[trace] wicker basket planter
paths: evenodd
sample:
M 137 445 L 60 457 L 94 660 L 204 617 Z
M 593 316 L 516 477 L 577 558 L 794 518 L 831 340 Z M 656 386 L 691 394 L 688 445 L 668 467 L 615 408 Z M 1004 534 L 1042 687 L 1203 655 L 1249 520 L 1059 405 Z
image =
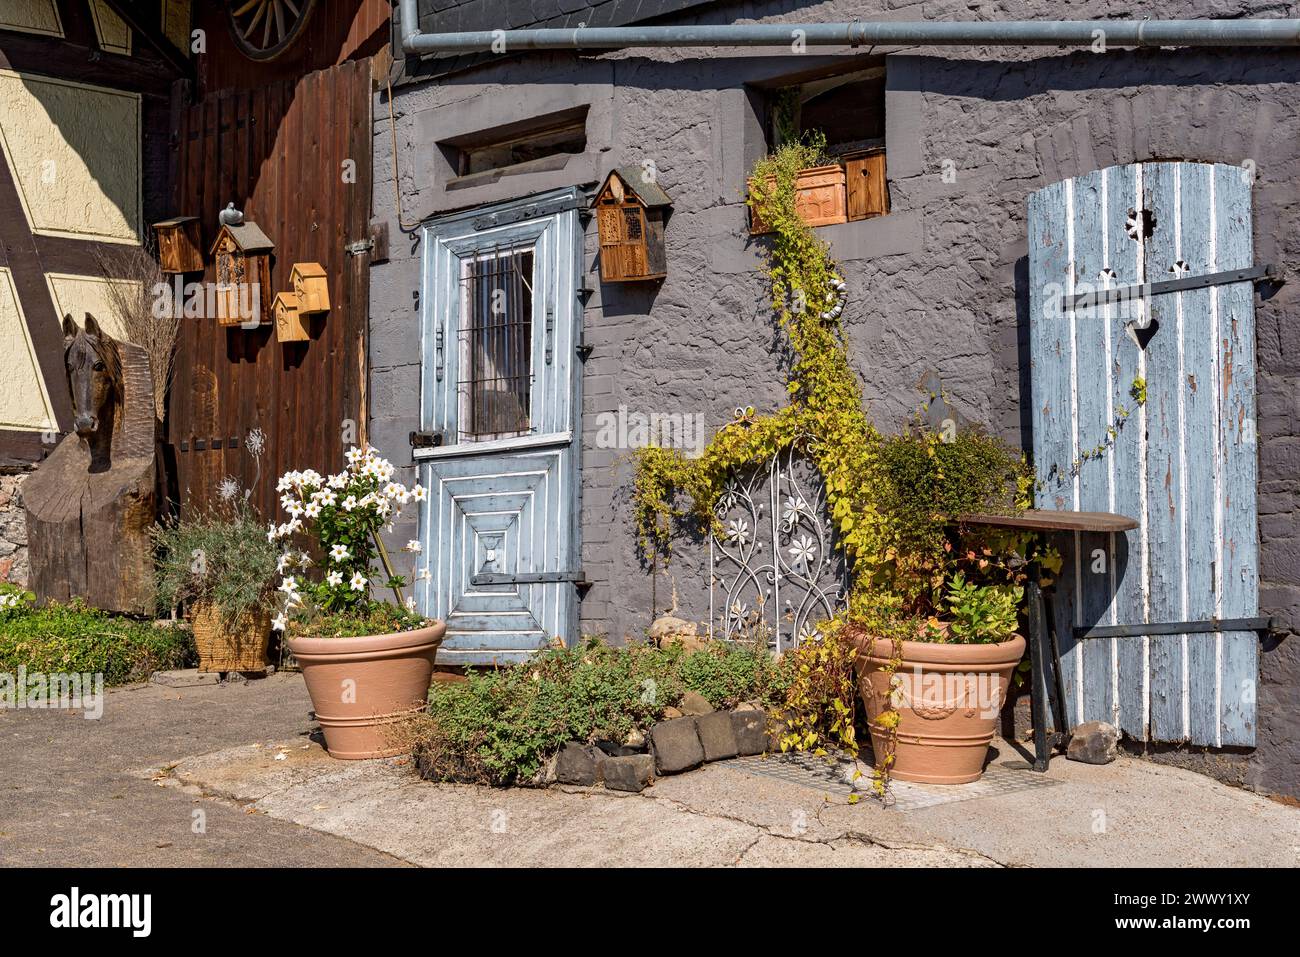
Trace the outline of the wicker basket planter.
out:
M 192 627 L 199 660 L 199 672 L 249 672 L 264 671 L 267 666 L 267 649 L 269 642 L 271 620 L 269 612 L 243 612 L 232 621 L 226 622 L 215 605 L 204 603 L 193 608 Z

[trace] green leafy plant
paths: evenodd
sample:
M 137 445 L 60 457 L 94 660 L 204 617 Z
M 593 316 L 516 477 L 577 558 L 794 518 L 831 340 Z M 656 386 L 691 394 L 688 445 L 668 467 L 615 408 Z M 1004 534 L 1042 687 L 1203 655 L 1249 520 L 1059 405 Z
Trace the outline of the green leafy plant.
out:
M 243 614 L 269 612 L 274 608 L 278 550 L 267 538 L 259 518 L 242 498 L 235 497 L 222 506 L 201 513 L 189 520 L 171 521 L 153 526 L 152 536 L 156 549 L 156 571 L 159 607 L 165 613 L 180 605 L 212 604 L 225 620 L 231 621 Z
M 945 603 L 950 622 L 948 629 L 939 640 L 954 643 L 992 643 L 1005 641 L 1015 634 L 1023 588 L 1005 585 L 981 585 L 967 581 L 959 571 L 948 584 Z
M 430 694 L 428 715 L 412 728 L 413 752 L 426 774 L 436 779 L 502 785 L 531 782 L 546 763 L 567 741 L 624 741 L 634 731 L 647 729 L 690 690 L 702 695 L 719 708 L 754 699 L 768 705 L 783 700 L 788 679 L 784 667 L 761 647 L 721 642 L 687 654 L 679 644 L 662 649 L 640 643 L 617 648 L 593 637 L 572 648 L 547 648 L 517 667 L 471 672 L 463 682 L 435 682 Z
M 191 636 L 185 628 L 159 626 L 85 607 L 81 602 L 33 607 L 25 594 L 9 586 L 0 586 L 3 594 L 24 594 L 21 604 L 0 609 L 0 672 L 15 674 L 20 666 L 31 672 L 103 674 L 106 685 L 115 685 L 141 680 L 154 671 L 185 667 L 197 661 Z

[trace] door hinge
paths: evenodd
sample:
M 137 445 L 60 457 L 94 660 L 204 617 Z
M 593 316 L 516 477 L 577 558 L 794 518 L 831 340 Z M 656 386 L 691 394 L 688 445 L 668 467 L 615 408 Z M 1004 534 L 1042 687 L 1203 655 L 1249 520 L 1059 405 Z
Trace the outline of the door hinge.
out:
M 572 582 L 580 589 L 591 585 L 582 569 L 569 571 L 522 573 L 479 573 L 472 576 L 471 583 L 475 585 L 506 584 L 536 584 Z
M 412 431 L 409 435 L 409 439 L 410 445 L 414 448 L 432 448 L 441 447 L 445 441 L 445 433 L 441 431 Z
M 1071 295 L 1062 296 L 1060 303 L 1063 309 L 1083 309 L 1101 305 L 1118 304 L 1134 300 L 1142 300 L 1154 295 L 1191 290 L 1246 281 L 1284 281 L 1281 271 L 1274 264 L 1264 264 L 1242 269 L 1230 270 L 1169 280 L 1138 284 Z
M 1085 626 L 1077 626 L 1072 630 L 1075 640 L 1115 637 L 1139 637 L 1155 635 L 1195 634 L 1252 631 L 1264 635 L 1273 631 L 1275 623 L 1273 617 L 1251 617 L 1230 619 L 1211 619 L 1194 621 Z

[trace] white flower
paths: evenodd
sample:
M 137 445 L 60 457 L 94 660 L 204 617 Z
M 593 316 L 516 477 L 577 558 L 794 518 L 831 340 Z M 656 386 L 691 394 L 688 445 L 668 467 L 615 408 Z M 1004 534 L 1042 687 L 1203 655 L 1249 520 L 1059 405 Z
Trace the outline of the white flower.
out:
M 219 497 L 224 501 L 229 501 L 239 494 L 240 488 L 238 482 L 232 477 L 228 476 L 219 483 L 218 490 Z
M 277 562 L 277 571 L 282 574 L 285 570 L 286 567 L 293 563 L 292 553 L 286 552 L 280 556 Z
M 281 507 L 287 510 L 292 506 L 296 504 L 298 500 L 293 496 L 287 493 L 281 496 L 280 501 Z
M 279 536 L 279 529 L 271 522 L 267 532 L 267 538 L 268 542 L 274 543 Z
M 255 457 L 260 456 L 265 446 L 265 437 L 263 431 L 259 428 L 255 428 L 248 433 L 245 438 L 245 444 L 248 449 Z
M 354 573 L 349 583 L 349 585 L 352 590 L 361 591 L 366 587 L 367 579 L 359 571 Z
M 341 585 L 343 581 L 343 577 L 342 573 L 336 570 L 334 570 L 329 572 L 326 578 L 327 583 L 332 587 L 337 587 Z
M 410 540 L 406 545 L 404 550 L 408 552 L 419 554 L 422 550 L 422 546 L 419 540 Z
M 309 469 L 302 473 L 301 480 L 303 485 L 316 487 L 322 484 L 322 476 L 313 469 Z
M 278 480 L 276 488 L 277 492 L 287 492 L 291 487 L 290 473 L 287 473 Z
M 743 520 L 731 520 L 727 526 L 726 537 L 731 540 L 742 546 L 748 542 L 749 538 L 749 534 L 748 523 Z
M 321 512 L 321 506 L 317 501 L 312 501 L 306 505 L 303 511 L 306 517 L 310 519 L 313 519 L 319 516 Z
M 392 507 L 388 499 L 376 498 L 373 503 L 379 515 L 384 516 L 388 514 Z
M 396 498 L 405 491 L 400 484 L 390 482 L 384 487 L 383 492 L 384 495 L 390 498 Z
M 272 623 L 273 630 L 280 632 L 286 631 L 287 623 L 286 616 L 282 613 L 275 616 Z
M 411 490 L 411 497 L 417 502 L 424 502 L 427 496 L 427 492 L 424 486 L 416 484 Z
M 342 544 L 334 544 L 330 550 L 330 555 L 333 560 L 341 562 L 347 560 L 350 556 L 349 548 Z
M 298 562 L 301 568 L 307 568 L 312 564 L 310 556 L 305 552 L 300 552 Z
M 343 473 L 338 473 L 330 476 L 327 480 L 326 484 L 332 489 L 339 490 L 343 489 L 348 483 L 348 476 Z
M 792 562 L 796 565 L 812 562 L 814 557 L 815 544 L 811 536 L 805 535 L 795 541 L 788 549 Z
M 279 590 L 289 595 L 293 594 L 297 586 L 295 577 L 291 576 L 287 576 L 282 581 L 279 587 Z
M 303 513 L 303 506 L 297 502 L 293 502 L 285 508 L 289 515 L 296 518 Z
M 313 498 L 322 506 L 332 506 L 336 504 L 337 496 L 335 492 L 327 488 L 313 493 Z
M 365 454 L 361 449 L 354 446 L 347 450 L 345 457 L 350 465 L 355 465 L 362 460 Z
M 358 506 L 358 503 L 354 495 L 348 495 L 342 503 L 343 510 L 350 512 Z
M 415 611 L 416 603 L 414 596 L 409 596 L 405 601 L 405 606 L 407 610 L 413 613 Z

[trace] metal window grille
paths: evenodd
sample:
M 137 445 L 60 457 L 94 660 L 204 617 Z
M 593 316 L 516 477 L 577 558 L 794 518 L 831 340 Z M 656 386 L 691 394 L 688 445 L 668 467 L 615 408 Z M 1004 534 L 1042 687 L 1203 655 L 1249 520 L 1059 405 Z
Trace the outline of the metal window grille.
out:
M 476 442 L 528 433 L 531 425 L 533 273 L 534 257 L 532 248 L 495 250 L 461 261 L 462 321 L 459 331 L 460 375 L 458 382 L 461 438 Z

